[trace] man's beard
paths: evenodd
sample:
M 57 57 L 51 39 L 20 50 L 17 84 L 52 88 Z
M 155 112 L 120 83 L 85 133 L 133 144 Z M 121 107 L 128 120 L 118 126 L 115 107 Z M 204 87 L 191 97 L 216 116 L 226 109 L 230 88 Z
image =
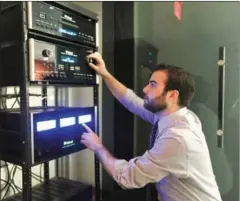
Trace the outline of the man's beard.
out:
M 165 99 L 165 96 L 161 96 L 155 99 L 150 101 L 146 98 L 144 100 L 144 107 L 148 110 L 154 113 L 163 111 L 164 110 L 167 108 L 167 105 L 164 99 Z

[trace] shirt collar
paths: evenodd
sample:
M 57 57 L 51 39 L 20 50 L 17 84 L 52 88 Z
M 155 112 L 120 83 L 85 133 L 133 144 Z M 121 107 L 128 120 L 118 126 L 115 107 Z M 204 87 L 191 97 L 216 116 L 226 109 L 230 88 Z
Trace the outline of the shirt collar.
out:
M 174 124 L 178 119 L 177 117 L 185 116 L 187 113 L 187 109 L 188 108 L 184 107 L 178 110 L 167 115 L 161 115 L 161 113 L 156 113 L 155 116 L 155 122 L 159 121 L 158 122 L 158 127 L 161 131 L 162 130 Z

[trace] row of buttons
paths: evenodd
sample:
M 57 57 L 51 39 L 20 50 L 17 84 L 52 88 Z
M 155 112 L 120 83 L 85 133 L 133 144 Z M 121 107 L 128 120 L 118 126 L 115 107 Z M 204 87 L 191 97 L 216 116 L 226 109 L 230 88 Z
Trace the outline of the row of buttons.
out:
M 79 32 L 79 36 L 85 38 L 86 39 L 90 39 L 88 40 L 94 41 L 94 37 L 86 34 L 84 33 Z
M 36 20 L 36 26 L 42 28 L 51 30 L 55 31 L 59 31 L 57 29 L 58 25 L 56 24 L 55 24 L 45 21 L 37 19 Z
M 44 32 L 47 28 L 48 29 L 47 32 L 51 34 L 56 34 L 57 31 L 58 33 L 58 30 L 51 27 L 47 27 L 46 25 L 39 24 L 41 25 L 37 24 L 36 24 L 38 29 L 40 30 L 44 29 Z M 95 45 L 95 43 L 88 40 L 83 40 L 84 43 L 92 45 Z
M 58 29 L 57 28 L 57 24 L 56 24 L 45 22 L 41 20 L 36 19 L 36 24 L 35 24 L 37 29 L 42 30 L 42 28 L 44 32 L 46 29 L 48 33 L 52 34 L 56 34 L 56 32 L 59 33 Z M 95 45 L 94 38 L 94 37 L 83 33 L 79 33 L 79 37 L 81 37 L 82 38 L 84 43 L 91 45 Z
M 95 45 L 95 43 L 87 40 L 83 40 L 84 43 L 92 45 Z
M 64 72 L 58 73 L 48 72 L 46 72 L 40 75 L 44 78 L 66 78 L 66 74 Z
M 62 79 L 67 77 L 65 73 L 63 72 L 58 73 L 56 72 L 46 72 L 42 74 L 41 73 L 41 77 L 45 79 L 47 78 L 48 79 L 60 79 L 58 78 Z M 78 79 L 87 80 L 93 80 L 93 75 L 89 74 L 83 74 L 77 73 L 73 73 L 73 76 L 80 78 Z
M 56 28 L 53 26 L 39 23 L 36 23 L 37 28 L 38 28 L 42 29 L 40 28 L 47 29 L 50 31 L 56 31 L 57 32 L 58 31 L 57 28 Z
M 83 80 L 93 80 L 93 76 L 92 75 L 84 74 L 74 73 L 72 74 L 76 77 L 78 77 Z
M 70 66 L 70 70 L 73 71 L 80 71 L 80 66 Z
M 80 66 L 69 66 L 69 69 L 72 71 L 80 71 L 81 67 L 80 69 Z M 58 67 L 59 71 L 63 71 L 67 70 L 63 64 L 59 64 Z

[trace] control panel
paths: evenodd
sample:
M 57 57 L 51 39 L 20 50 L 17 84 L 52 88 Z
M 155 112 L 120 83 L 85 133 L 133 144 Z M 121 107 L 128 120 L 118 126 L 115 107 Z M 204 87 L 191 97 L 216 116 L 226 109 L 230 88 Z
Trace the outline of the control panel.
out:
M 80 141 L 82 133 L 86 131 L 82 124 L 87 124 L 94 132 L 95 128 L 95 112 L 96 112 L 94 107 L 78 108 L 61 108 L 56 109 L 38 110 L 32 111 L 31 110 L 33 121 L 32 127 L 34 139 L 34 149 L 35 162 L 40 162 L 48 160 L 54 158 L 63 156 L 67 154 L 76 152 L 82 150 L 86 148 Z
M 97 83 L 95 71 L 89 67 L 88 63 L 86 59 L 87 55 L 95 51 L 94 48 L 82 46 L 78 47 L 74 46 L 68 47 L 57 44 L 55 44 L 30 38 L 29 41 L 29 48 L 30 56 L 29 54 L 30 74 L 30 81 L 36 82 L 43 81 L 47 81 L 50 83 L 71 83 L 92 85 Z
M 96 24 L 94 20 L 90 18 L 82 17 L 73 14 L 68 12 L 52 6 L 46 3 L 40 2 L 33 2 L 27 2 L 28 18 L 28 28 L 37 31 L 49 34 L 55 36 L 63 37 L 70 40 L 79 42 L 88 45 L 92 46 L 96 46 Z

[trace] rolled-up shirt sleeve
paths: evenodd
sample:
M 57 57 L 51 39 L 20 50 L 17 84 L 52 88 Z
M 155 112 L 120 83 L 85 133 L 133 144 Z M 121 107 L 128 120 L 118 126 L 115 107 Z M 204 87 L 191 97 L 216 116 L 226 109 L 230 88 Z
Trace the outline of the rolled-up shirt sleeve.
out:
M 131 89 L 127 89 L 127 91 L 124 97 L 120 100 L 119 101 L 122 105 L 131 112 L 139 116 L 146 121 L 147 121 L 152 124 L 154 124 L 155 118 L 155 117 L 154 113 L 153 113 L 148 110 L 144 108 L 144 100 L 136 95 Z
M 186 147 L 182 139 L 180 138 L 166 137 L 157 139 L 154 146 L 151 150 L 145 152 L 142 156 L 134 158 L 129 161 L 123 160 L 117 160 L 115 163 L 115 173 L 113 177 L 116 182 L 123 188 L 129 188 L 127 189 L 136 188 L 140 188 L 144 186 L 149 183 L 154 183 L 159 181 L 168 175 L 173 174 L 178 177 L 188 177 L 187 165 L 188 161 Z

